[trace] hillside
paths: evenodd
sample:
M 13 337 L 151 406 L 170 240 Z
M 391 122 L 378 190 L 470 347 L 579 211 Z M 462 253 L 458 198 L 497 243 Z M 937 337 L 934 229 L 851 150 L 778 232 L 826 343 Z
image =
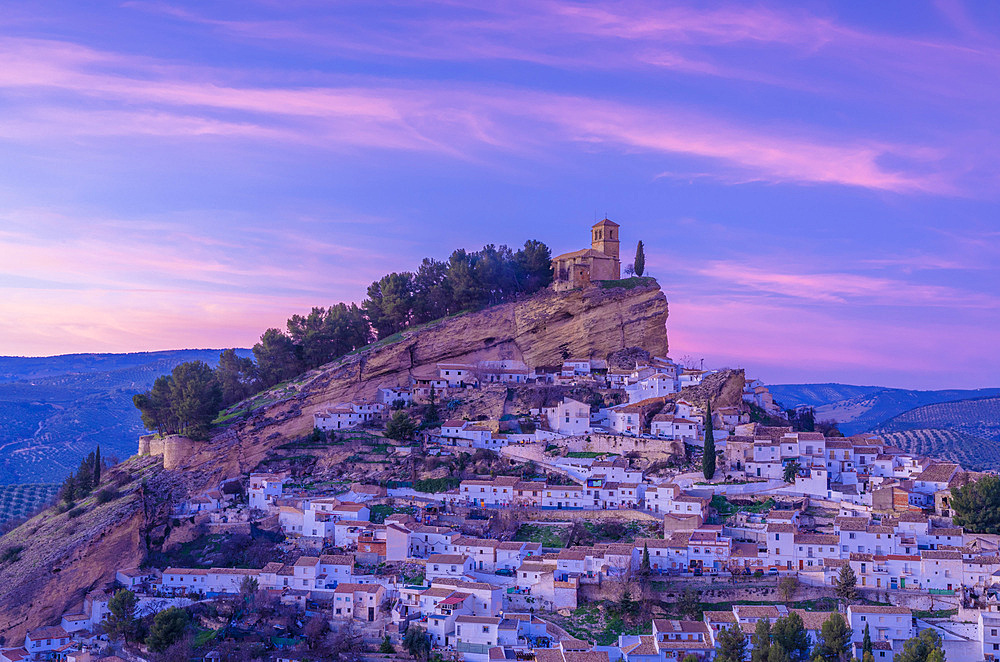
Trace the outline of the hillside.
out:
M 0 539 L 0 583 L 4 588 L 0 593 L 0 635 L 10 642 L 21 641 L 27 628 L 57 622 L 64 611 L 78 609 L 87 593 L 106 584 L 113 576 L 116 568 L 135 566 L 144 559 L 146 534 L 163 535 L 163 527 L 173 496 L 178 494 L 182 477 L 164 471 L 155 459 L 135 457 L 108 471 L 104 482 L 116 495 L 109 501 L 100 505 L 95 494 L 79 502 L 73 510 L 51 509 L 33 518 Z M 161 523 L 154 533 L 151 523 Z
M 879 386 L 861 386 L 833 383 L 823 383 L 819 384 L 790 384 L 768 385 L 775 400 L 779 402 L 786 408 L 792 408 L 803 405 L 815 408 L 854 398 L 862 397 L 887 389 Z
M 208 349 L 126 354 L 83 354 L 48 357 L 0 357 L 0 419 L 5 423 L 0 428 L 0 484 L 39 483 L 60 482 L 99 442 L 106 457 L 127 458 L 135 452 L 135 438 L 144 431 L 139 416 L 132 403 L 132 396 L 149 388 L 157 376 L 168 372 L 184 361 L 202 360 L 212 364 L 217 362 L 220 350 Z
M 667 300 L 658 285 L 631 288 L 595 288 L 559 293 L 549 291 L 477 312 L 439 320 L 377 343 L 234 406 L 210 441 L 194 444 L 175 470 L 164 470 L 158 457 L 136 456 L 111 471 L 108 480 L 120 485 L 121 496 L 108 504 L 96 505 L 90 496 L 77 517 L 50 509 L 0 539 L 0 554 L 9 547 L 21 547 L 18 560 L 0 566 L 0 634 L 15 642 L 27 628 L 56 622 L 65 609 L 78 608 L 85 593 L 112 580 L 116 568 L 135 565 L 145 560 L 145 541 L 160 541 L 168 535 L 170 505 L 186 495 L 217 488 L 223 479 L 239 477 L 274 460 L 291 463 L 323 454 L 315 469 L 361 465 L 370 476 L 388 465 L 402 465 L 396 456 L 387 462 L 388 445 L 367 434 L 339 435 L 337 440 L 311 445 L 312 413 L 339 400 L 373 396 L 381 384 L 407 384 L 411 376 L 433 371 L 437 362 L 503 358 L 520 359 L 531 365 L 560 365 L 567 356 L 604 359 L 617 350 L 638 346 L 660 356 L 667 354 Z M 743 383 L 742 373 L 724 374 L 702 385 L 727 402 L 738 401 Z M 487 397 L 497 412 L 523 405 L 498 386 L 490 391 L 472 391 L 468 397 Z M 449 475 L 443 467 L 433 477 Z M 133 452 L 138 439 L 130 439 Z
M 990 388 L 971 390 L 951 390 L 925 391 L 836 384 L 796 384 L 792 385 L 777 385 L 769 387 L 776 401 L 789 408 L 803 403 L 815 407 L 817 420 L 838 420 L 840 430 L 847 435 L 871 430 L 885 421 L 913 409 L 931 404 L 1000 395 L 1000 388 Z M 940 425 L 927 425 L 926 419 L 921 427 L 936 428 Z
M 336 402 L 362 398 L 373 399 L 380 385 L 408 385 L 412 377 L 434 373 L 437 362 L 473 362 L 481 360 L 516 359 L 533 366 L 559 366 L 568 357 L 606 359 L 609 354 L 630 347 L 643 347 L 655 355 L 665 356 L 668 348 L 665 325 L 668 313 L 667 300 L 657 284 L 630 288 L 593 288 L 559 293 L 548 290 L 529 297 L 476 312 L 443 319 L 403 333 L 370 346 L 230 408 L 223 417 L 228 419 L 229 427 L 214 436 L 210 442 L 197 445 L 187 464 L 209 476 L 221 470 L 226 476 L 246 473 L 265 457 L 269 448 L 311 432 L 313 424 L 312 414 Z
M 1000 449 L 995 442 L 979 437 L 951 430 L 933 429 L 911 429 L 911 430 L 881 433 L 886 441 L 908 452 L 927 455 L 960 463 L 964 468 L 972 470 L 1000 470 Z
M 883 422 L 877 427 L 877 431 L 901 431 L 930 428 L 937 428 L 958 432 L 975 437 L 979 437 L 1000 442 L 1000 397 L 986 397 L 931 404 L 912 409 Z

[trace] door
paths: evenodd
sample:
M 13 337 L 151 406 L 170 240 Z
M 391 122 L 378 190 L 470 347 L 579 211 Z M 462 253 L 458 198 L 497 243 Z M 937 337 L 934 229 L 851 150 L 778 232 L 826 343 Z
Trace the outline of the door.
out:
M 370 621 L 374 621 L 375 619 L 375 608 L 373 607 L 368 607 L 368 620 Z
M 799 566 L 799 570 L 803 570 L 804 564 L 803 560 L 800 559 L 798 562 Z

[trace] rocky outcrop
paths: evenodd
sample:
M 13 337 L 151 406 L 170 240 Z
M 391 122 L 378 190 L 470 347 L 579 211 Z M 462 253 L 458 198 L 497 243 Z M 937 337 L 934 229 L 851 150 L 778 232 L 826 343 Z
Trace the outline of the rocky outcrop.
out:
M 108 503 L 99 503 L 94 495 L 78 502 L 72 510 L 50 508 L 0 538 L 0 551 L 17 550 L 13 560 L 0 564 L 0 635 L 9 646 L 21 642 L 27 629 L 59 623 L 62 614 L 82 611 L 86 594 L 112 586 L 116 569 L 136 567 L 144 560 L 146 539 L 155 525 L 165 523 L 173 500 L 186 493 L 181 474 L 160 471 L 159 461 L 151 458 L 135 457 L 109 470 L 105 476 L 103 489 L 114 490 L 116 494 Z
M 548 290 L 523 299 L 479 311 L 447 318 L 402 334 L 390 342 L 382 342 L 311 372 L 298 382 L 271 394 L 270 404 L 257 408 L 251 416 L 234 424 L 210 442 L 199 445 L 181 467 L 195 470 L 204 468 L 214 480 L 221 461 L 228 476 L 248 472 L 263 458 L 269 447 L 312 430 L 312 414 L 335 402 L 374 397 L 380 385 L 407 386 L 412 376 L 432 373 L 436 363 L 507 359 L 521 360 L 532 367 L 561 365 L 566 358 L 604 359 L 627 348 L 642 347 L 653 355 L 666 356 L 668 349 L 666 327 L 668 312 L 666 297 L 657 285 L 628 288 L 595 287 L 559 293 Z
M 78 505 L 80 514 L 48 510 L 4 537 L 0 548 L 21 547 L 20 558 L 0 566 L 0 636 L 16 643 L 28 628 L 57 623 L 63 612 L 80 610 L 86 593 L 109 585 L 116 569 L 141 564 L 147 543 L 167 536 L 170 507 L 176 500 L 217 486 L 221 480 L 244 475 L 258 464 L 272 448 L 311 431 L 314 412 L 338 401 L 373 397 L 380 385 L 407 385 L 413 375 L 432 372 L 436 363 L 516 358 L 533 367 L 560 365 L 567 358 L 604 359 L 627 348 L 641 347 L 655 355 L 665 356 L 668 348 L 665 325 L 668 313 L 665 295 L 654 285 L 629 289 L 596 287 L 560 293 L 549 291 L 495 307 L 442 320 L 382 342 L 304 375 L 300 380 L 254 397 L 247 407 L 254 409 L 205 443 L 176 436 L 161 440 L 150 436 L 139 441 L 139 455 L 112 469 L 105 480 L 120 492 L 109 504 L 97 504 L 93 496 Z M 494 399 L 482 405 L 501 410 L 507 394 L 484 389 L 477 397 Z

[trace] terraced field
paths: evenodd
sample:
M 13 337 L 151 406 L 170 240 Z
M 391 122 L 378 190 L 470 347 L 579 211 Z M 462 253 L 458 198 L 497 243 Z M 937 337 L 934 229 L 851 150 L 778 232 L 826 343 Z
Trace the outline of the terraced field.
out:
M 941 429 L 913 429 L 904 431 L 880 433 L 887 442 L 908 452 L 959 462 L 966 469 L 977 470 L 1000 469 L 1000 450 L 996 442 L 957 431 Z
M 879 430 L 894 431 L 929 429 L 946 429 L 1000 442 L 1000 397 L 985 397 L 924 405 L 902 413 L 877 426 Z
M 41 506 L 55 498 L 59 486 L 55 484 L 22 484 L 20 485 L 6 485 L 0 486 L 0 522 L 28 515 Z
M 815 407 L 817 420 L 833 419 L 839 422 L 839 429 L 846 434 L 868 431 L 898 416 L 933 405 L 987 399 L 1000 399 L 1000 389 L 988 388 L 969 390 L 954 390 L 924 391 L 837 384 L 794 384 L 790 385 L 774 385 L 769 387 L 776 400 L 784 406 L 791 407 L 801 404 Z M 919 424 L 902 427 L 897 429 L 937 428 L 952 429 L 950 424 L 941 425 L 935 422 L 934 416 L 949 410 L 945 409 L 925 412 L 927 417 Z M 971 430 L 964 430 L 971 434 L 980 434 Z

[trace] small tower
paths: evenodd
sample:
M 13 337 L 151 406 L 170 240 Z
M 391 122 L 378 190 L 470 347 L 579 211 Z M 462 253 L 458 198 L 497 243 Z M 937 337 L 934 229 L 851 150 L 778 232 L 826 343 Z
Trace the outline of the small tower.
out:
M 618 224 L 606 218 L 592 226 L 592 248 L 605 254 L 613 259 L 614 266 L 613 270 L 615 274 L 613 278 L 620 278 L 619 235 L 619 224 Z

